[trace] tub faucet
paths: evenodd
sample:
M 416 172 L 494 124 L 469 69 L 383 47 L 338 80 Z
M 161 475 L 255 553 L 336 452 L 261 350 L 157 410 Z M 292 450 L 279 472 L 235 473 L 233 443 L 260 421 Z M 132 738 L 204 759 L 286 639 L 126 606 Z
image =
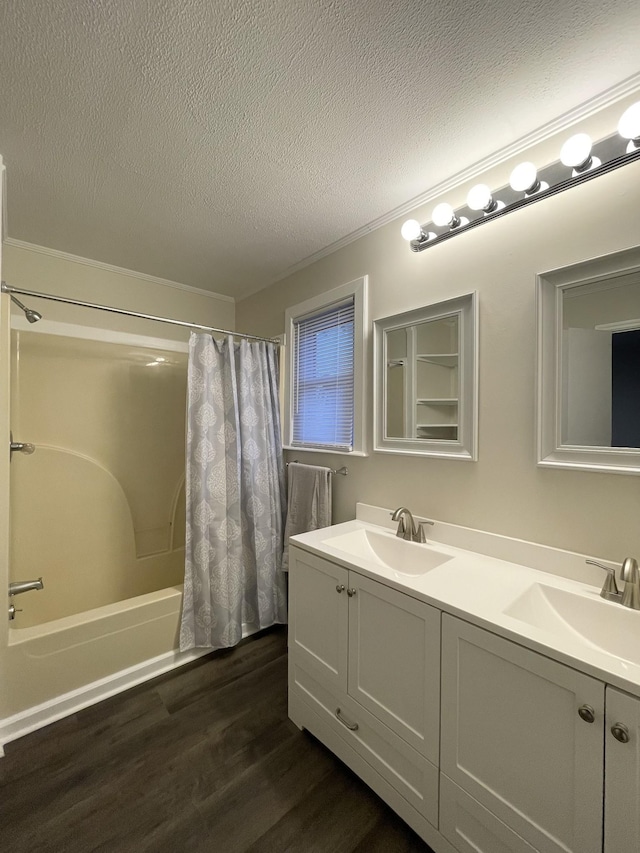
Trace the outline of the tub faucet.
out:
M 424 530 L 424 524 L 433 524 L 433 521 L 420 522 L 417 526 L 410 511 L 405 507 L 398 507 L 391 515 L 392 520 L 398 522 L 398 527 L 396 532 L 396 536 L 412 542 L 426 543 L 426 538 Z
M 13 596 L 32 590 L 39 590 L 43 589 L 43 582 L 42 577 L 38 579 L 30 581 L 23 581 L 11 582 L 9 585 L 9 596 Z

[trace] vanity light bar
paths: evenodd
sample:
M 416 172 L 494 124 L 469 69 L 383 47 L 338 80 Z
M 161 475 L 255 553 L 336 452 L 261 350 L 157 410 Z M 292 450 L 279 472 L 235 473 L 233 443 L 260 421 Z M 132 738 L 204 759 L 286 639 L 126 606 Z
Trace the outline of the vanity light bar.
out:
M 437 205 L 433 213 L 433 221 L 423 226 L 416 220 L 409 220 L 402 225 L 402 236 L 408 240 L 412 251 L 419 252 L 478 226 L 526 206 L 554 195 L 640 159 L 640 101 L 628 109 L 621 120 L 618 132 L 593 143 L 586 134 L 575 134 L 563 145 L 561 159 L 539 170 L 530 162 L 522 163 L 512 171 L 510 183 L 493 192 L 483 183 L 473 187 L 469 193 L 466 205 L 455 210 L 445 203 Z M 628 116 L 634 119 L 633 128 L 629 130 L 623 120 Z M 629 133 L 638 134 L 630 138 Z

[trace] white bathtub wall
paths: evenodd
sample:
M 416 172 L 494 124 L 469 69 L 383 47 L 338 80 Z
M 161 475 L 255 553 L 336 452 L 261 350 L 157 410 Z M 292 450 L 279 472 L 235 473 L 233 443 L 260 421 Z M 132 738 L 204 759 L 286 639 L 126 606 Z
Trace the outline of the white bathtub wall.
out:
M 126 617 L 114 616 L 109 610 L 93 624 L 83 624 L 80 617 L 68 617 L 72 622 L 61 633 L 43 633 L 39 627 L 10 630 L 7 619 L 0 620 L 0 722 L 96 681 L 160 656 L 170 659 L 176 646 L 181 591 L 171 588 L 167 592 L 153 593 L 125 607 Z M 229 329 L 235 326 L 233 300 L 211 294 L 53 252 L 10 242 L 3 247 L 2 277 L 11 285 Z M 23 299 L 50 320 L 94 326 L 98 322 L 103 328 L 182 341 L 188 340 L 188 331 L 179 328 L 36 300 Z M 0 444 L 6 447 L 9 441 L 10 391 L 10 298 L 3 294 L 0 300 Z M 10 471 L 8 454 L 0 454 L 0 587 L 7 588 L 9 577 L 9 483 Z M 45 573 L 44 567 L 32 566 L 31 578 Z M 45 595 L 45 590 L 24 595 Z M 29 462 L 29 457 L 21 457 L 20 462 Z M 106 636 L 98 641 L 96 632 Z
M 15 454 L 11 464 L 11 524 L 10 581 L 31 577 L 36 566 L 46 590 L 19 598 L 22 609 L 12 627 L 23 628 L 184 582 L 184 465 L 187 353 L 170 349 L 151 349 L 122 338 L 109 342 L 42 333 L 47 321 L 42 319 L 38 326 L 12 332 L 12 389 L 11 422 L 14 435 L 37 445 L 33 455 Z
M 639 244 L 640 161 L 415 254 L 399 234 L 402 220 L 411 216 L 427 223 L 438 200 L 462 205 L 471 184 L 481 180 L 496 188 L 504 184 L 517 162 L 528 158 L 542 165 L 556 160 L 567 131 L 438 199 L 376 230 L 236 305 L 238 324 L 269 336 L 283 331 L 286 308 L 365 274 L 369 275 L 369 315 L 372 320 L 476 290 L 479 298 L 479 459 L 477 463 L 372 453 L 371 340 L 368 349 L 369 457 L 355 458 L 295 452 L 301 460 L 339 466 L 347 462 L 350 474 L 334 483 L 335 521 L 354 518 L 356 500 L 383 506 L 407 505 L 419 515 L 619 561 L 629 554 L 640 556 L 640 477 L 538 468 L 535 456 L 535 294 L 536 274 Z M 637 95 L 576 125 L 598 138 L 613 132 L 622 111 Z M 416 175 L 415 193 L 421 192 L 420 175 Z

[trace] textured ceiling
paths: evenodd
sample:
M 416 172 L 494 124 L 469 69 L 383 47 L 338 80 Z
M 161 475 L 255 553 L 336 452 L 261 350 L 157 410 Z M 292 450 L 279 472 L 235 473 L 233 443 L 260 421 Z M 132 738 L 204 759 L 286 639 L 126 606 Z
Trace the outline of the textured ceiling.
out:
M 0 150 L 8 169 L 8 236 L 236 297 L 264 287 L 301 261 L 420 195 L 438 183 L 639 71 L 640 2 L 631 0 L 295 0 L 2 0 L 0 7 Z

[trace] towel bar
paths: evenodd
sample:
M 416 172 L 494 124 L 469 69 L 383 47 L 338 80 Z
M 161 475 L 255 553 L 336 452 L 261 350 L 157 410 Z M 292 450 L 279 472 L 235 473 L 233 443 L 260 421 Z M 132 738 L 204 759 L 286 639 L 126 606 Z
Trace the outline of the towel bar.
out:
M 344 466 L 338 469 L 329 469 L 330 473 L 335 475 L 336 474 L 347 476 L 348 472 L 348 467 Z M 299 460 L 293 460 L 294 463 L 299 463 Z M 288 467 L 290 463 L 288 461 L 285 466 Z

